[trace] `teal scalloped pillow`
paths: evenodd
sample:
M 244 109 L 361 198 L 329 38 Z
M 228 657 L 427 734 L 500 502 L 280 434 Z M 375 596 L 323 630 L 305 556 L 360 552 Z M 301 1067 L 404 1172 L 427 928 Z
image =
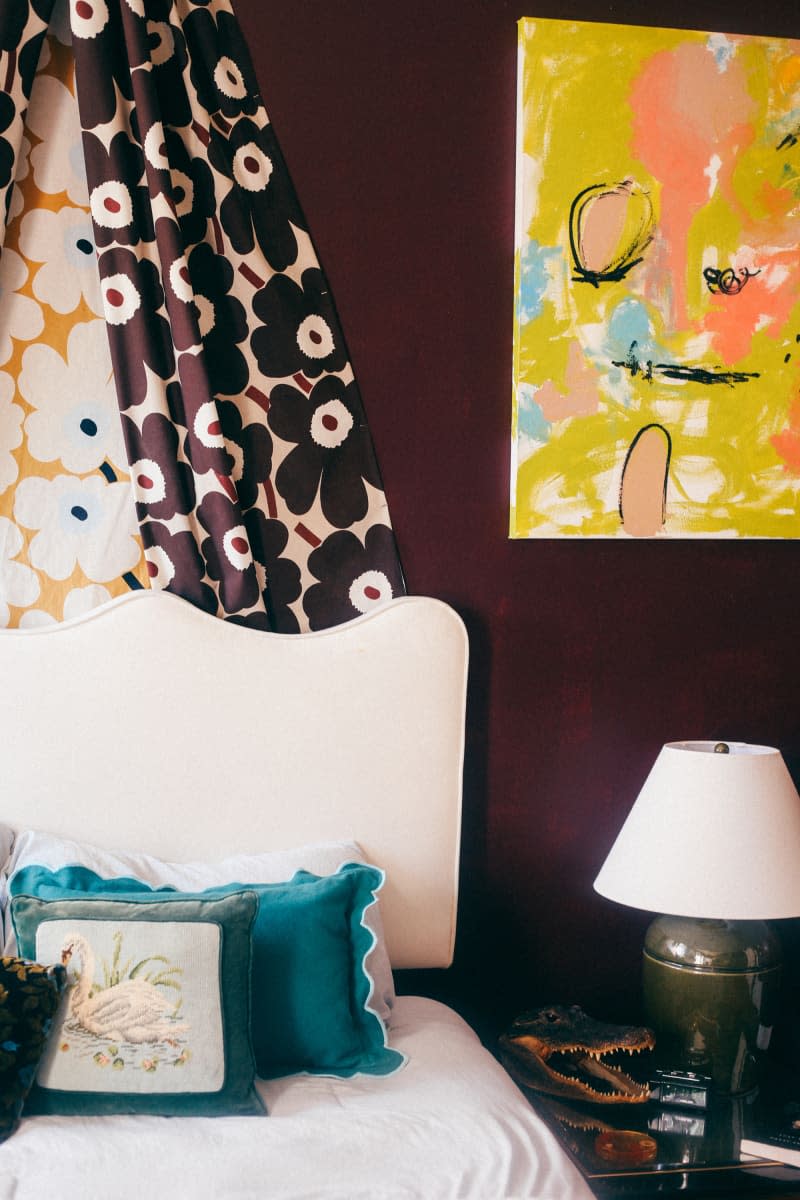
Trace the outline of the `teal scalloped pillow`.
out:
M 18 894 L 11 900 L 11 912 L 21 953 L 40 961 L 66 964 L 70 985 L 60 1006 L 24 1112 L 70 1114 L 149 1113 L 163 1115 L 263 1115 L 264 1109 L 254 1087 L 255 1066 L 249 1035 L 251 932 L 258 901 L 250 889 L 223 896 L 196 897 L 179 894 L 90 895 L 45 887 L 41 896 Z
M 259 904 L 254 925 L 251 984 L 251 1033 L 258 1074 L 267 1078 L 298 1072 L 350 1076 L 359 1073 L 385 1075 L 401 1067 L 405 1056 L 388 1046 L 385 1023 L 370 1005 L 374 985 L 365 964 L 375 936 L 365 923 L 365 912 L 374 903 L 385 876 L 376 867 L 347 863 L 335 875 L 321 877 L 301 871 L 285 884 L 225 884 L 200 893 L 203 897 L 233 894 L 243 887 L 256 894 Z M 11 891 L 47 898 L 82 895 L 169 894 L 171 889 L 154 890 L 134 878 L 103 879 L 85 867 L 50 868 L 29 866 L 21 869 L 11 880 Z

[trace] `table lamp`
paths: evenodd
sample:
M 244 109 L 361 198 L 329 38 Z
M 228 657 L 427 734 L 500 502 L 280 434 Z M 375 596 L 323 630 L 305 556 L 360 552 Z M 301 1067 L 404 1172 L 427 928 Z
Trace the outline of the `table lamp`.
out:
M 778 749 L 736 742 L 684 741 L 664 745 L 593 885 L 601 895 L 620 903 L 660 914 L 647 929 L 644 948 L 643 993 L 646 1020 L 656 1035 L 656 1052 L 661 1066 L 710 1076 L 719 1091 L 741 1094 L 757 1084 L 759 1051 L 766 1050 L 776 1015 L 780 972 L 780 945 L 767 920 L 800 916 L 800 798 Z

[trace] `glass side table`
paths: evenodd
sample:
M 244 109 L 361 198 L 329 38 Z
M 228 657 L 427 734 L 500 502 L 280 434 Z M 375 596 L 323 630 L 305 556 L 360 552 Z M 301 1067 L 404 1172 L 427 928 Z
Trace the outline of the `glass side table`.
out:
M 597 1196 L 607 1200 L 677 1194 L 683 1197 L 791 1197 L 800 1200 L 800 1169 L 767 1160 L 739 1161 L 739 1139 L 754 1128 L 768 1088 L 763 1085 L 761 1091 L 740 1098 L 710 1094 L 706 1109 L 691 1109 L 648 1102 L 644 1104 L 586 1105 L 560 1100 L 523 1088 L 526 1097 L 559 1139 Z

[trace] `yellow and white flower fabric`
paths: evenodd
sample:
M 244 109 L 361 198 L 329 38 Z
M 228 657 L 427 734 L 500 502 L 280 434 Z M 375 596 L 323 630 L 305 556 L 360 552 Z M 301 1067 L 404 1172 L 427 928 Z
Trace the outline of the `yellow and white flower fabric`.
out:
M 67 24 L 54 19 L 46 39 L 26 116 L 11 209 L 0 265 L 0 627 L 28 627 L 68 619 L 148 581 L 132 493 L 105 324 L 74 88 L 74 67 Z

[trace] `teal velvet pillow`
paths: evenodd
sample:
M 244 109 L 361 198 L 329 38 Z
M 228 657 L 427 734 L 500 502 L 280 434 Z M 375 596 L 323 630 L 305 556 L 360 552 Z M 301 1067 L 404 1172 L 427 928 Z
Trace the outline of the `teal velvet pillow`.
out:
M 206 890 L 201 896 L 229 895 L 244 887 L 257 894 L 258 908 L 253 931 L 251 1033 L 258 1073 L 267 1078 L 301 1071 L 346 1076 L 362 1073 L 385 1075 L 401 1067 L 406 1058 L 388 1046 L 385 1024 L 370 1004 L 373 985 L 365 963 L 375 937 L 363 920 L 383 882 L 383 873 L 375 867 L 348 863 L 334 875 L 322 877 L 300 871 L 289 882 L 270 884 L 227 884 Z M 169 894 L 169 888 L 150 893 L 149 885 L 130 878 L 105 880 L 85 867 L 50 868 L 27 866 L 11 878 L 11 893 L 25 892 L 42 897 L 134 893 Z
M 253 1043 L 259 1075 L 270 1077 L 300 1071 L 348 1076 L 358 1073 L 389 1074 L 404 1064 L 404 1056 L 388 1046 L 384 1022 L 368 1005 L 373 985 L 364 963 L 373 943 L 373 933 L 364 923 L 364 914 L 383 882 L 383 873 L 370 866 L 347 864 L 336 875 L 320 877 L 299 871 L 289 883 L 255 886 L 260 905 L 254 929 L 252 1020 Z
M 91 1114 L 146 1113 L 165 1115 L 263 1115 L 264 1108 L 254 1088 L 255 1069 L 249 1034 L 251 931 L 258 902 L 250 890 L 217 897 L 153 894 L 56 898 L 16 895 L 10 904 L 20 952 L 41 962 L 64 963 L 69 981 L 25 1109 L 27 1113 Z

